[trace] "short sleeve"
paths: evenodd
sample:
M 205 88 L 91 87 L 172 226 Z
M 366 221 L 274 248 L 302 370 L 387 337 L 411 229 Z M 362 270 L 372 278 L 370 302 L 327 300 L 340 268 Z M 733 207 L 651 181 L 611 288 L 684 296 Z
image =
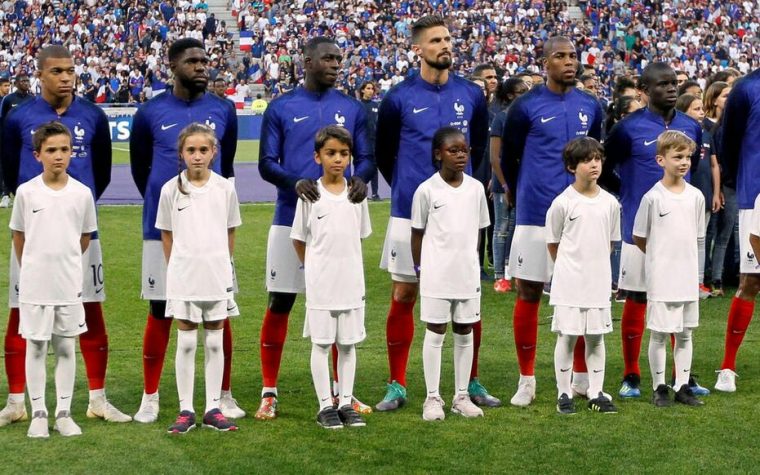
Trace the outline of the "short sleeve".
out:
M 610 218 L 610 241 L 621 241 L 621 218 L 620 205 L 615 198 L 611 199 L 610 212 L 611 213 Z
M 90 191 L 86 190 L 84 193 L 85 197 L 83 201 L 84 203 L 84 211 L 81 234 L 91 233 L 97 230 L 97 217 L 95 207 L 94 199 Z
M 170 188 L 168 186 L 164 186 L 161 190 L 155 226 L 158 230 L 172 231 L 172 196 L 170 192 Z
M 241 225 L 242 223 L 240 212 L 239 200 L 235 189 L 233 184 L 229 182 L 230 188 L 228 194 L 228 216 L 227 225 L 228 229 L 231 228 L 235 228 Z
M 554 199 L 547 212 L 545 225 L 546 233 L 546 243 L 559 243 L 562 235 L 566 212 L 565 207 L 561 196 Z
M 491 224 L 490 217 L 488 210 L 488 205 L 487 200 L 485 194 L 484 188 L 478 184 L 479 208 L 479 229 L 487 228 Z
M 749 230 L 750 234 L 760 237 L 760 195 L 755 199 L 754 207 L 751 212 L 750 219 L 750 223 Z M 14 205 L 15 208 L 15 202 Z
M 647 238 L 649 234 L 651 223 L 651 197 L 645 194 L 636 213 L 632 235 L 643 238 Z
M 290 238 L 299 241 L 306 242 L 306 238 L 309 230 L 308 223 L 309 216 L 310 214 L 311 204 L 299 198 L 296 205 L 295 215 L 290 234 Z
M 412 227 L 416 229 L 424 229 L 426 228 L 430 204 L 429 194 L 424 186 L 425 182 L 422 183 L 424 184 L 419 186 L 415 192 L 412 203 Z
M 365 198 L 360 205 L 361 209 L 361 219 L 360 238 L 364 239 L 370 236 L 372 232 L 370 217 L 367 199 Z
M 9 224 L 9 228 L 14 231 L 25 232 L 24 214 L 26 206 L 26 198 L 25 193 L 21 192 L 16 195 L 14 201 L 12 209 L 11 218 Z

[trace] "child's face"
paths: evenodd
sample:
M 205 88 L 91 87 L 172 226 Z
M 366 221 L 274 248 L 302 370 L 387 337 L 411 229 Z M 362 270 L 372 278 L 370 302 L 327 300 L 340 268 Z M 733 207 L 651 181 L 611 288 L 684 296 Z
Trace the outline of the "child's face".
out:
M 694 99 L 686 112 L 687 115 L 701 123 L 705 119 L 705 114 L 702 101 L 699 99 Z
M 444 140 L 440 148 L 435 151 L 436 159 L 441 161 L 441 170 L 445 169 L 456 172 L 464 172 L 469 156 L 470 149 L 463 135 L 458 134 L 449 137 Z
M 189 173 L 207 169 L 212 161 L 216 154 L 216 148 L 213 142 L 207 134 L 195 134 L 187 137 L 184 142 L 180 153 Z
M 334 138 L 328 138 L 325 143 L 319 151 L 315 153 L 315 161 L 322 166 L 324 175 L 334 177 L 343 176 L 346 169 L 350 162 L 351 152 L 348 145 Z
M 42 165 L 44 171 L 53 173 L 55 176 L 65 172 L 69 165 L 72 153 L 71 144 L 71 140 L 69 136 L 62 134 L 50 136 L 42 142 L 40 151 L 33 152 L 35 157 Z
M 656 158 L 659 165 L 664 169 L 666 176 L 681 177 L 679 178 L 685 177 L 689 170 L 691 165 L 691 151 L 687 148 L 681 148 L 667 150 L 664 155 L 657 155 Z
M 579 162 L 577 165 L 574 173 L 576 177 L 576 181 L 583 181 L 585 182 L 598 180 L 602 170 L 603 161 L 601 156 L 597 154 L 592 156 L 591 160 Z

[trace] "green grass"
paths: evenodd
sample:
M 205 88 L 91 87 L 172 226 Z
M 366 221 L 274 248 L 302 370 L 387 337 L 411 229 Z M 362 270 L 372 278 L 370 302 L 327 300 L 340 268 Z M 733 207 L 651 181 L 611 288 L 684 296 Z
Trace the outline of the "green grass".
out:
M 421 407 L 425 392 L 421 361 L 422 326 L 418 321 L 409 367 L 409 405 L 395 413 L 368 415 L 366 428 L 333 433 L 318 428 L 314 421 L 317 406 L 309 370 L 310 343 L 300 337 L 303 323 L 303 300 L 300 296 L 292 313 L 279 384 L 281 417 L 266 424 L 246 417 L 238 433 L 220 434 L 200 429 L 180 438 L 164 434 L 178 410 L 174 376 L 174 337 L 167 356 L 161 387 L 161 413 L 158 423 L 119 425 L 85 419 L 87 397 L 85 372 L 80 357 L 73 411 L 85 434 L 67 441 L 53 433 L 48 442 L 27 440 L 25 422 L 0 429 L 4 473 L 70 472 L 85 473 L 227 472 L 342 473 L 371 472 L 398 473 L 451 472 L 614 473 L 618 472 L 679 473 L 694 470 L 710 473 L 753 472 L 760 462 L 756 444 L 760 431 L 755 413 L 760 385 L 757 333 L 751 328 L 739 357 L 739 393 L 710 395 L 704 408 L 675 407 L 655 410 L 648 401 L 651 392 L 645 388 L 642 400 L 619 402 L 620 414 L 602 415 L 583 411 L 572 417 L 560 417 L 554 410 L 556 394 L 553 372 L 554 337 L 549 330 L 549 306 L 542 304 L 537 362 L 538 398 L 527 410 L 509 407 L 518 376 L 511 325 L 514 294 L 496 295 L 488 286 L 483 296 L 484 338 L 481 353 L 481 379 L 507 406 L 487 411 L 484 419 L 466 420 L 450 414 L 441 424 L 421 421 Z M 142 390 L 141 344 L 147 305 L 139 299 L 140 263 L 140 207 L 100 207 L 100 219 L 105 257 L 108 300 L 105 304 L 111 354 L 107 384 L 111 402 L 131 414 L 137 410 Z M 263 285 L 266 238 L 274 207 L 267 205 L 243 205 L 243 225 L 238 232 L 236 255 L 242 316 L 233 322 L 235 343 L 232 387 L 237 400 L 251 414 L 257 408 L 261 383 L 258 339 L 267 297 Z M 364 244 L 367 291 L 367 340 L 359 346 L 356 395 L 374 405 L 383 396 L 387 367 L 385 323 L 390 294 L 389 276 L 377 268 L 389 210 L 387 202 L 370 204 L 374 233 Z M 729 298 L 707 300 L 702 306 L 701 326 L 695 334 L 694 369 L 707 387 L 715 383 L 713 371 L 720 364 Z M 615 332 L 607 338 L 607 392 L 616 393 L 622 369 L 619 329 L 620 304 L 614 305 Z M 453 387 L 451 335 L 445 342 L 441 390 L 449 407 Z M 195 403 L 199 413 L 204 405 L 202 356 L 199 348 Z M 0 233 L 0 266 L 8 260 L 9 233 Z M 645 386 L 649 385 L 645 341 L 642 356 Z M 52 374 L 49 370 L 48 402 L 54 401 Z M 10 212 L 0 209 L 0 221 L 7 222 Z M 1 272 L 0 287 L 7 287 L 7 273 Z
M 259 140 L 239 140 L 235 160 L 236 163 L 249 162 L 255 162 L 258 160 L 259 146 Z M 112 160 L 114 165 L 121 164 L 129 164 L 129 142 L 121 142 L 119 143 L 114 143 L 112 147 L 113 152 L 113 156 Z

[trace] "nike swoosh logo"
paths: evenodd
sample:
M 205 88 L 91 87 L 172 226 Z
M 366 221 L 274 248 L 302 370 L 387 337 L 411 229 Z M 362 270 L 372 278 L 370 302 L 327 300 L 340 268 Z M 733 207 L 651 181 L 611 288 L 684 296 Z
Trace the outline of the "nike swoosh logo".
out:
M 309 118 L 309 116 L 306 116 L 302 117 L 294 117 L 293 120 L 294 123 L 298 123 L 308 118 Z
M 413 109 L 413 113 L 416 114 L 417 114 L 426 110 L 430 108 L 429 107 L 425 107 L 420 109 L 414 108 Z
M 180 208 L 178 208 L 178 211 L 182 211 L 190 206 L 191 205 L 187 205 L 187 206 Z
M 650 141 L 644 140 L 644 146 L 648 146 L 656 142 L 658 140 L 656 139 Z
M 45 208 L 41 208 L 39 209 L 33 209 L 32 212 L 35 213 L 36 213 L 43 210 Z
M 79 324 L 80 329 L 81 328 L 85 327 L 86 323 L 87 322 L 82 322 L 84 323 Z
M 40 397 L 32 398 L 32 401 L 36 401 L 41 399 L 41 395 Z
M 571 217 L 570 216 L 569 221 L 573 221 L 579 218 L 581 216 L 574 216 L 576 217 Z
M 326 216 L 328 215 L 326 214 L 325 214 L 321 216 L 317 216 L 317 219 L 320 220 Z
M 556 116 L 552 116 L 554 117 L 546 118 L 541 117 L 541 124 L 546 123 L 556 118 Z
M 101 288 L 97 288 L 95 291 L 96 294 L 100 293 L 103 289 L 103 287 L 99 287 Z
M 64 400 L 68 399 L 72 396 L 61 396 L 61 398 L 59 399 Z
M 661 217 L 662 217 L 666 216 L 672 212 L 669 211 L 665 213 L 660 212 L 659 215 Z
M 593 370 L 594 373 L 597 374 L 595 373 L 599 373 L 605 370 Z
M 445 206 L 445 202 L 444 204 L 435 204 L 433 205 L 434 209 L 438 209 L 444 206 Z
M 665 372 L 663 371 L 660 371 L 656 372 L 657 375 L 662 374 Z
M 567 372 L 571 369 L 569 368 L 560 368 L 560 371 L 564 373 L 565 372 Z
M 161 130 L 164 131 L 165 131 L 174 127 L 179 124 L 175 123 L 174 124 L 166 125 L 161 125 Z
M 236 307 L 237 306 L 233 306 L 231 307 L 227 307 L 227 311 L 231 311 L 235 309 Z
M 522 348 L 524 350 L 529 350 L 536 347 L 534 346 L 536 345 L 523 345 Z

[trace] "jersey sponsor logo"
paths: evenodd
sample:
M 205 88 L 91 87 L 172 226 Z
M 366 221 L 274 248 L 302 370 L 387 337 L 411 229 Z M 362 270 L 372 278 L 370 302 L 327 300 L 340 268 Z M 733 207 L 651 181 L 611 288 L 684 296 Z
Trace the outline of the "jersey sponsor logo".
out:
M 162 123 L 161 128 L 161 130 L 164 131 L 168 130 L 178 125 L 177 123 L 172 123 L 174 124 L 164 125 Z
M 78 325 L 80 328 L 84 328 L 86 324 L 86 322 L 83 322 Z
M 395 249 L 391 249 L 391 256 L 394 260 L 397 254 Z
M 605 370 L 600 369 L 596 370 L 598 369 L 594 369 L 593 371 L 595 374 L 603 371 Z
M 37 213 L 45 209 L 46 208 L 40 208 L 38 209 L 33 209 L 32 211 L 33 213 Z
M 340 112 L 336 112 L 335 116 L 334 117 L 335 120 L 337 125 L 342 126 L 344 126 L 345 122 L 345 116 L 341 115 Z
M 662 217 L 669 215 L 671 212 L 672 211 L 668 211 L 666 212 L 659 212 L 659 216 Z
M 644 140 L 644 146 L 648 146 L 656 142 L 658 140 L 656 139 L 650 141 Z
M 415 107 L 414 109 L 413 107 L 413 114 L 418 114 L 428 109 L 429 109 L 429 107 L 419 108 L 419 109 Z
M 521 267 L 523 263 L 523 258 L 520 254 L 518 257 L 518 266 Z
M 540 119 L 542 124 L 546 123 L 550 121 L 551 121 L 557 117 L 558 116 L 554 116 L 547 118 L 541 117 L 541 119 Z
M 298 123 L 310 117 L 308 116 L 304 116 L 302 117 L 294 117 L 293 120 L 294 123 Z
M 227 311 L 231 311 L 235 309 L 238 306 L 236 305 L 230 305 L 232 306 L 227 306 Z

